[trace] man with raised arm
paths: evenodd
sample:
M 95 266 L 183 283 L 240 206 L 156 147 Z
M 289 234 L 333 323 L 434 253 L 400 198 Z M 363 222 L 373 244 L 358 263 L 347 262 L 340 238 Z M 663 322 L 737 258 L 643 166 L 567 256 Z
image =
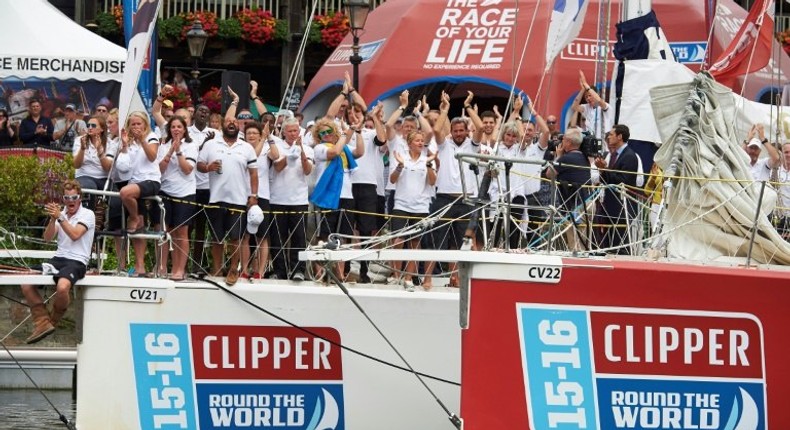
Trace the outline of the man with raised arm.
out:
M 231 254 L 229 270 L 225 282 L 229 286 L 235 285 L 239 277 L 238 265 L 240 254 L 240 246 L 247 246 L 247 236 L 242 233 L 246 230 L 246 210 L 257 203 L 258 180 L 257 173 L 257 155 L 251 145 L 237 137 L 239 133 L 237 120 L 232 117 L 225 117 L 221 139 L 215 139 L 207 142 L 199 153 L 197 167 L 200 172 L 209 173 L 210 203 L 215 207 L 208 210 L 214 241 L 212 245 L 212 271 L 215 276 L 219 275 L 224 257 L 224 241 L 228 241 L 231 247 Z M 249 180 L 249 189 L 244 185 Z
M 470 169 L 468 164 L 464 163 L 463 168 L 459 167 L 459 163 L 455 158 L 455 154 L 476 154 L 480 152 L 480 145 L 473 142 L 469 137 L 469 130 L 465 119 L 460 117 L 453 118 L 450 122 L 450 136 L 443 131 L 444 125 L 448 120 L 448 114 L 450 107 L 450 98 L 448 94 L 443 92 L 441 97 L 440 116 L 434 127 L 434 134 L 438 147 L 437 159 L 440 164 L 437 174 L 436 184 L 437 192 L 431 211 L 433 213 L 449 205 L 449 211 L 442 217 L 456 220 L 448 222 L 444 222 L 433 232 L 433 244 L 435 249 L 461 249 L 467 229 L 468 219 L 474 208 L 470 205 L 463 203 L 462 198 L 464 190 L 472 197 L 477 196 L 477 178 L 475 172 Z M 429 262 L 426 266 L 423 287 L 427 289 L 432 286 L 431 275 L 436 262 Z M 458 277 L 454 273 L 450 280 L 450 286 L 458 287 Z M 452 265 L 453 272 L 456 265 Z M 464 179 L 462 185 L 462 175 Z
M 614 112 L 610 107 L 588 83 L 584 74 L 580 69 L 579 74 L 579 79 L 580 89 L 572 104 L 572 111 L 582 113 L 586 121 L 587 131 L 591 131 L 596 138 L 602 139 L 606 132 L 612 128 L 614 120 Z M 586 104 L 580 104 L 583 99 Z

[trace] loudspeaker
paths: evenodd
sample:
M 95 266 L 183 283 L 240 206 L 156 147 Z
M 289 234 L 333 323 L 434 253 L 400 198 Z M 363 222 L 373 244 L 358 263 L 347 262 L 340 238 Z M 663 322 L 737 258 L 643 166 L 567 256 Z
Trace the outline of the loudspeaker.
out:
M 237 107 L 237 112 L 242 109 L 249 109 L 250 82 L 251 76 L 249 72 L 233 71 L 222 71 L 222 111 L 224 115 L 232 100 L 231 96 L 226 92 L 229 85 L 239 97 L 239 103 Z

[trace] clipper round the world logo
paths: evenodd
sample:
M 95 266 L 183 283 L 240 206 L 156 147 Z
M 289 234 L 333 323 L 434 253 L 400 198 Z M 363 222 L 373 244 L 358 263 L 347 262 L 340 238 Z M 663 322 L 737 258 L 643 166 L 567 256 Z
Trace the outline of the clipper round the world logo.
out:
M 517 309 L 524 381 L 531 429 L 665 429 L 766 430 L 766 379 L 764 361 L 763 331 L 760 321 L 751 314 L 737 313 L 533 304 L 518 304 Z
M 342 365 L 339 334 L 335 329 L 323 327 L 306 328 L 312 335 L 303 330 L 289 327 L 164 324 L 131 324 L 130 328 L 140 423 L 142 429 L 172 428 L 209 430 L 220 429 L 344 430 Z

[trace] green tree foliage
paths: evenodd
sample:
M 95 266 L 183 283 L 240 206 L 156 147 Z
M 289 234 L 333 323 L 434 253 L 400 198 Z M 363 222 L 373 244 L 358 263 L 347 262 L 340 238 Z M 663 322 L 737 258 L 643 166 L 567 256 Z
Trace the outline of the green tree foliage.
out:
M 2 159 L 3 167 L 0 172 L 0 225 L 10 230 L 16 226 L 25 226 L 36 225 L 44 215 L 43 204 L 58 198 L 62 193 L 62 186 L 64 181 L 73 177 L 74 171 L 70 154 L 63 160 L 52 158 L 42 160 L 34 156 L 12 156 Z

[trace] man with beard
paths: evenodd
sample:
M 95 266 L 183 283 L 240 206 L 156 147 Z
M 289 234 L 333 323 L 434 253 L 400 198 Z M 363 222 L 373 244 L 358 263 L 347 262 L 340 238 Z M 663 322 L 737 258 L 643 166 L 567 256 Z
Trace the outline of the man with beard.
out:
M 468 165 L 460 166 L 454 155 L 461 153 L 475 154 L 480 152 L 481 146 L 470 139 L 467 124 L 465 118 L 454 118 L 450 121 L 450 136 L 443 132 L 444 125 L 448 120 L 448 114 L 450 107 L 450 98 L 448 94 L 443 92 L 441 97 L 440 112 L 440 117 L 434 126 L 434 134 L 438 147 L 437 159 L 440 165 L 437 176 L 436 184 L 436 198 L 430 212 L 435 213 L 450 204 L 450 210 L 442 216 L 446 219 L 456 219 L 460 221 L 443 222 L 434 232 L 433 243 L 435 249 L 460 249 L 466 233 L 468 221 L 462 221 L 467 219 L 473 210 L 473 206 L 463 203 L 461 198 L 464 191 L 461 179 L 463 174 L 467 192 L 471 198 L 477 195 L 477 178 L 474 171 L 470 170 Z M 427 289 L 432 286 L 431 275 L 436 262 L 429 262 L 426 266 L 423 288 Z M 450 286 L 458 287 L 458 278 L 455 274 L 450 277 Z M 455 270 L 454 264 L 450 269 Z
M 43 265 L 43 274 L 52 274 L 56 284 L 56 291 L 51 315 L 48 311 L 37 288 L 32 285 L 22 285 L 22 292 L 30 308 L 34 326 L 33 332 L 25 341 L 30 344 L 40 341 L 52 333 L 65 312 L 70 302 L 69 292 L 72 286 L 85 276 L 95 230 L 95 215 L 91 210 L 81 205 L 81 185 L 75 180 L 68 180 L 64 186 L 63 201 L 65 205 L 64 209 L 56 202 L 46 204 L 46 211 L 50 218 L 43 235 L 43 240 L 50 241 L 57 235 L 58 246 L 54 257 Z
M 253 205 L 257 205 L 258 178 L 257 173 L 257 156 L 252 146 L 237 137 L 239 132 L 237 120 L 231 117 L 225 119 L 222 131 L 222 139 L 215 139 L 206 143 L 201 150 L 198 159 L 198 171 L 209 174 L 210 196 L 210 204 L 215 207 L 207 210 L 215 243 L 212 244 L 212 274 L 219 276 L 224 253 L 224 240 L 228 241 L 231 247 L 230 265 L 225 283 L 230 286 L 235 285 L 239 275 L 238 267 L 240 252 L 239 246 L 248 246 L 247 242 L 242 244 L 243 233 L 246 229 L 246 210 Z M 250 185 L 249 192 L 244 182 L 248 180 Z
M 472 138 L 475 143 L 482 144 L 493 148 L 496 142 L 498 135 L 497 114 L 492 111 L 484 111 L 478 117 L 478 110 L 476 105 L 472 105 L 474 95 L 472 91 L 468 91 L 468 95 L 464 102 L 464 110 L 469 116 L 475 128 Z
M 189 135 L 199 146 L 200 151 L 206 142 L 213 139 L 221 133 L 207 125 L 211 114 L 209 108 L 205 105 L 201 104 L 195 109 L 194 122 L 187 130 Z M 192 251 L 191 261 L 198 266 L 193 269 L 202 270 L 205 244 L 205 231 L 207 218 L 205 214 L 200 214 L 195 218 L 194 227 L 195 234 Z M 209 178 L 209 174 L 197 171 L 196 176 L 197 187 L 196 194 L 196 203 L 201 207 L 206 207 L 210 201 Z

